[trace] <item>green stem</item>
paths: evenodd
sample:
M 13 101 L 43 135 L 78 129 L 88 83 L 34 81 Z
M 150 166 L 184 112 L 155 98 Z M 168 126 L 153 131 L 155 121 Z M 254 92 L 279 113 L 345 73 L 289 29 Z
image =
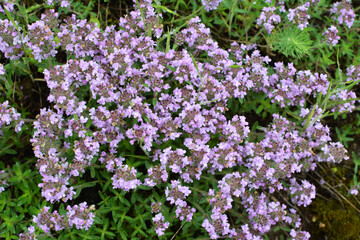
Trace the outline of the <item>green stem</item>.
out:
M 249 42 L 250 44 L 254 43 L 257 37 L 263 32 L 264 28 L 263 26 L 250 40 Z

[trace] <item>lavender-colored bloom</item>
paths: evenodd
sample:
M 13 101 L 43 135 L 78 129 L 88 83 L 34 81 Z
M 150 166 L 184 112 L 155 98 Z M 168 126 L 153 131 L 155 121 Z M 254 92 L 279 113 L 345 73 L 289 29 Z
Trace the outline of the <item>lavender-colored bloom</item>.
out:
M 355 185 L 351 187 L 349 191 L 349 194 L 356 195 L 358 195 L 359 190 L 360 186 L 359 185 Z
M 206 11 L 209 11 L 217 9 L 217 8 L 219 5 L 223 0 L 202 0 L 202 4 L 205 8 Z
M 95 209 L 93 205 L 88 208 L 86 202 L 84 202 L 79 205 L 74 205 L 73 207 L 69 206 L 67 208 L 68 211 L 66 215 L 61 215 L 56 211 L 49 213 L 50 208 L 45 206 L 38 215 L 33 217 L 33 222 L 37 224 L 39 228 L 43 230 L 45 233 L 49 233 L 51 229 L 58 231 L 69 228 L 73 227 L 74 224 L 77 229 L 88 229 L 92 224 L 94 220 L 94 214 L 92 211 Z
M 116 170 L 116 171 L 113 177 L 111 178 L 113 182 L 113 185 L 114 189 L 119 188 L 123 189 L 125 191 L 129 191 L 130 189 L 134 189 L 140 185 L 141 185 L 141 181 L 136 178 L 136 172 L 135 168 L 131 168 L 127 165 L 120 165 Z
M 55 56 L 57 52 L 56 48 L 58 44 L 54 41 L 54 34 L 51 30 L 49 26 L 47 26 L 45 22 L 43 20 L 39 20 L 29 25 L 28 30 L 28 35 L 25 37 L 24 42 L 27 46 L 31 49 L 35 59 L 40 62 L 44 59 L 48 58 L 50 56 L 55 57 Z
M 34 226 L 30 226 L 29 228 L 28 226 L 27 232 L 23 233 L 20 233 L 19 236 L 19 240 L 36 240 L 35 228 Z
M 4 75 L 5 74 L 5 70 L 3 64 L 0 64 L 0 75 Z
M 60 1 L 61 7 L 66 7 L 70 6 L 70 2 L 65 0 L 47 0 L 46 3 L 47 5 L 51 5 L 55 3 L 58 4 Z
M 193 218 L 194 213 L 196 212 L 195 208 L 192 208 L 188 206 L 184 207 L 182 207 L 178 206 L 176 209 L 175 214 L 176 212 L 176 217 L 180 219 L 181 221 L 185 220 L 189 222 L 191 222 Z
M 291 198 L 292 202 L 298 205 L 299 206 L 303 206 L 305 207 L 311 204 L 313 198 L 314 200 L 315 198 L 315 186 L 311 184 L 306 180 L 302 180 L 302 185 L 298 184 L 295 178 L 291 178 L 290 181 L 291 185 L 290 190 Z
M 360 78 L 360 65 L 357 66 L 351 65 L 347 68 L 346 72 L 347 71 L 346 75 L 347 77 L 346 81 L 358 81 Z
M 338 2 L 334 3 L 330 11 L 334 15 L 332 18 L 337 21 L 341 24 L 345 24 L 349 29 L 353 24 L 354 20 L 356 16 L 354 11 L 352 8 L 351 4 L 351 0 L 343 0 L 342 2 Z
M 7 179 L 7 173 L 6 175 L 5 170 L 0 170 L 0 193 L 4 191 L 5 191 L 5 187 L 8 186 L 6 179 Z
M 4 125 L 9 125 L 13 122 L 15 122 L 15 131 L 18 132 L 20 131 L 22 126 L 24 123 L 25 122 L 20 120 L 21 115 L 13 108 L 8 104 L 8 101 L 6 101 L 1 104 L 0 105 L 0 127 L 2 127 Z
M 170 203 L 170 204 L 174 204 L 181 207 L 185 207 L 188 205 L 187 204 L 184 200 L 191 192 L 192 191 L 188 188 L 190 187 L 182 186 L 180 185 L 180 181 L 176 180 L 172 180 L 171 183 L 171 188 L 173 189 L 169 189 L 168 186 L 165 190 L 166 199 L 171 202 Z
M 290 22 L 291 21 L 297 23 L 299 28 L 302 30 L 308 26 L 309 24 L 308 20 L 310 19 L 310 15 L 308 15 L 308 9 L 311 3 L 307 2 L 306 3 L 294 9 L 289 9 L 289 14 L 287 15 Z
M 153 202 L 152 204 L 151 202 L 151 208 L 152 208 L 151 212 L 153 213 L 157 213 L 161 212 L 162 208 L 161 205 L 162 207 L 162 203 L 160 202 L 156 202 L 158 203 Z
M 160 236 L 164 235 L 164 231 L 168 228 L 170 224 L 169 222 L 165 222 L 165 219 L 161 212 L 154 216 L 152 219 L 155 226 L 155 231 L 158 236 Z
M 268 73 L 270 58 L 262 56 L 253 44 L 249 46 L 233 44 L 231 50 L 225 51 L 211 38 L 210 32 L 198 17 L 190 20 L 187 27 L 176 34 L 174 40 L 181 50 L 170 50 L 166 53 L 162 52 L 150 32 L 159 37 L 161 32 L 151 0 L 143 0 L 134 5 L 136 10 L 120 20 L 119 27 L 111 26 L 102 31 L 93 24 L 73 16 L 64 20 L 57 35 L 65 52 L 76 59 L 43 71 L 50 91 L 49 100 L 54 106 L 53 110 L 42 109 L 34 126 L 35 130 L 32 141 L 39 171 L 44 179 L 40 186 L 46 199 L 53 202 L 70 200 L 74 193 L 70 183 L 97 159 L 112 174 L 113 187 L 126 191 L 130 191 L 143 183 L 136 177 L 138 169 L 132 160 L 120 157 L 129 154 L 127 149 L 121 149 L 130 142 L 146 155 L 144 184 L 150 187 L 161 186 L 168 180 L 172 183 L 165 191 L 166 200 L 173 204 L 175 214 L 180 220 L 191 221 L 195 210 L 186 200 L 192 193 L 190 188 L 181 184 L 180 178 L 186 183 L 198 181 L 202 184 L 204 174 L 220 174 L 224 168 L 235 168 L 242 171 L 227 174 L 212 187 L 207 197 L 211 214 L 202 224 L 212 238 L 224 237 L 242 239 L 258 239 L 276 224 L 288 223 L 300 228 L 300 220 L 294 211 L 260 193 L 286 192 L 303 205 L 309 204 L 314 192 L 312 186 L 305 182 L 301 185 L 294 182 L 288 187 L 283 183 L 292 178 L 292 174 L 313 169 L 319 161 L 335 162 L 347 158 L 342 145 L 331 143 L 329 128 L 314 120 L 325 111 L 316 107 L 310 126 L 302 132 L 290 120 L 273 114 L 273 123 L 263 130 L 262 139 L 252 143 L 248 138 L 250 130 L 245 117 L 235 115 L 231 120 L 226 112 L 229 97 L 242 98 L 250 91 L 265 94 L 283 107 L 305 105 L 307 98 L 327 93 L 329 84 L 326 75 L 296 70 L 292 64 L 275 63 L 274 75 Z M 231 229 L 227 213 L 233 206 L 234 197 L 241 202 L 245 217 L 239 225 L 241 229 Z M 164 216 L 168 216 L 159 204 L 152 204 L 152 211 L 156 214 L 153 220 L 156 232 L 160 237 L 169 226 Z M 85 229 L 90 225 L 80 212 L 85 206 L 69 207 L 69 225 Z M 44 222 L 40 216 L 37 220 L 45 230 L 60 229 L 66 225 L 55 224 L 50 220 Z M 54 20 L 55 27 L 57 18 L 50 14 L 36 23 L 39 29 L 43 20 L 45 28 Z M 301 117 L 305 119 L 312 111 L 309 105 L 302 108 Z M 271 16 L 264 18 L 261 24 L 274 24 L 278 21 Z M 349 71 L 349 78 L 358 79 L 357 69 L 353 66 Z M 292 13 L 304 13 L 305 23 L 308 4 Z M 340 92 L 336 96 L 339 100 L 348 98 L 348 92 Z M 3 118 L 4 124 L 11 120 L 11 114 L 5 112 Z M 57 213 L 49 214 L 49 219 L 63 219 Z M 267 7 L 264 12 L 273 14 L 276 9 Z M 210 58 L 206 62 L 196 56 L 206 55 Z M 294 234 L 307 237 L 296 229 Z M 196 60 L 197 70 L 190 52 Z M 300 191 L 309 192 L 303 196 Z
M 88 230 L 89 228 L 93 223 L 95 215 L 95 214 L 91 211 L 95 209 L 94 205 L 91 205 L 88 209 L 86 201 L 82 203 L 78 205 L 74 205 L 73 207 L 69 206 L 67 208 L 68 211 L 66 216 L 67 216 L 69 226 L 72 227 L 74 224 L 77 229 L 83 229 Z
M 340 36 L 337 35 L 338 31 L 336 27 L 332 25 L 331 27 L 326 30 L 323 34 L 323 37 L 324 35 L 326 42 L 327 40 L 327 44 L 332 44 L 334 46 L 337 44 L 340 39 Z
M 333 112 L 352 112 L 355 108 L 356 97 L 356 93 L 352 91 L 351 91 L 346 90 L 346 89 L 336 93 L 329 98 L 335 103 L 335 106 L 330 110 Z
M 23 54 L 22 43 L 22 36 L 21 29 L 22 28 L 18 27 L 19 31 L 15 27 L 12 22 L 7 19 L 3 20 L 0 19 L 0 51 L 4 53 L 6 58 L 13 60 L 20 58 Z M 17 25 L 19 24 L 15 21 L 13 22 Z
M 13 2 L 9 1 L 2 1 L 2 5 L 0 5 L 0 13 L 6 14 L 5 13 L 5 12 L 3 8 L 3 5 L 5 9 L 9 12 L 13 12 L 14 10 L 14 6 L 15 4 Z
M 153 167 L 155 168 L 149 168 L 148 170 L 148 174 L 149 178 L 146 178 L 144 184 L 148 186 L 153 187 L 158 184 L 164 182 L 166 182 L 168 177 L 168 171 L 167 173 L 166 169 L 162 169 L 158 166 Z
M 292 239 L 299 240 L 308 240 L 310 238 L 310 234 L 308 232 L 304 231 L 297 231 L 293 229 L 290 232 L 290 237 L 291 235 Z
M 268 34 L 272 34 L 271 33 L 274 28 L 274 24 L 276 24 L 280 22 L 281 20 L 280 16 L 274 13 L 274 11 L 277 9 L 274 7 L 264 7 L 258 19 L 257 20 L 257 24 L 262 25 L 263 25 L 268 32 Z

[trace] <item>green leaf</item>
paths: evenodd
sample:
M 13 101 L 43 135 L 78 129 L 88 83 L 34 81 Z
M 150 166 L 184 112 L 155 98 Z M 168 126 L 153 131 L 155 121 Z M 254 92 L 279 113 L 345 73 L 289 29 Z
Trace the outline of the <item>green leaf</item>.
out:
M 360 158 L 357 157 L 355 152 L 352 152 L 352 155 L 353 161 L 356 165 L 360 165 Z
M 5 154 L 9 154 L 14 155 L 18 153 L 15 151 L 16 150 L 11 149 L 7 148 L 9 149 L 5 149 L 1 152 Z
M 138 155 L 125 155 L 125 157 L 132 157 L 145 160 L 149 160 L 150 158 L 148 156 Z
M 275 32 L 270 40 L 275 49 L 283 54 L 287 57 L 298 58 L 302 58 L 307 55 L 310 55 L 310 50 L 313 42 L 310 38 L 309 32 L 304 29 L 303 31 L 296 26 L 290 27 L 279 32 Z
M 15 27 L 18 32 L 19 32 L 19 30 L 18 26 L 15 22 L 11 15 L 4 6 L 3 10 L 4 10 L 6 15 L 11 22 L 14 27 Z
M 28 197 L 30 196 L 26 195 L 22 195 L 18 200 L 17 206 L 20 206 L 27 202 L 28 202 Z
M 121 237 L 123 240 L 127 240 L 127 236 L 128 236 L 127 232 L 123 230 L 120 230 L 119 232 Z
M 101 28 L 100 22 L 98 18 L 94 16 L 91 16 L 89 21 L 96 24 L 99 29 Z
M 177 16 L 179 15 L 175 12 L 164 6 L 155 4 L 153 6 L 156 8 L 158 8 L 165 11 Z
M 96 174 L 95 172 L 95 168 L 94 167 L 90 167 L 90 172 L 91 178 L 95 178 Z
M 25 9 L 25 13 L 27 14 L 33 11 L 43 7 L 42 3 L 41 5 L 39 4 L 34 4 L 36 5 L 29 6 L 29 7 Z
M 94 218 L 94 224 L 98 224 L 102 225 L 103 223 L 102 219 L 96 216 Z

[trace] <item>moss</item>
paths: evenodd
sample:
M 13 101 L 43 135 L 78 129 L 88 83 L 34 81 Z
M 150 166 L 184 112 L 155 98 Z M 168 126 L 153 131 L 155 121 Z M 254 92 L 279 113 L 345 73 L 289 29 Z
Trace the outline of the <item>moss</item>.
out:
M 311 210 L 313 214 L 313 221 L 316 225 L 310 230 L 312 235 L 313 239 L 324 239 L 324 235 L 329 237 L 329 239 L 334 240 L 355 240 L 360 239 L 360 218 L 356 210 L 347 205 L 342 206 L 338 201 L 334 200 L 326 200 L 317 198 L 311 206 Z

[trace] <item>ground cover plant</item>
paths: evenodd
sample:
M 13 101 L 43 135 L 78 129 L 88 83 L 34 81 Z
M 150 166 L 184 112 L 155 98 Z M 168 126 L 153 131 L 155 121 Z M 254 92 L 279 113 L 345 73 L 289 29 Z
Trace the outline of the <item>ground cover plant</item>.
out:
M 211 1 L 153 0 L 119 1 L 49 1 L 0 1 L 1 100 L 0 113 L 1 141 L 0 160 L 0 237 L 6 239 L 311 239 L 309 231 L 316 237 L 315 223 L 332 239 L 354 239 L 358 236 L 357 225 L 358 188 L 357 175 L 359 162 L 356 144 L 359 122 L 357 93 L 360 74 L 358 47 L 359 7 L 349 1 Z M 315 200 L 317 187 L 323 190 L 318 195 L 325 199 L 335 196 L 340 199 L 325 206 Z M 331 231 L 331 222 L 346 224 L 347 231 Z M 350 212 L 343 214 L 341 207 Z

